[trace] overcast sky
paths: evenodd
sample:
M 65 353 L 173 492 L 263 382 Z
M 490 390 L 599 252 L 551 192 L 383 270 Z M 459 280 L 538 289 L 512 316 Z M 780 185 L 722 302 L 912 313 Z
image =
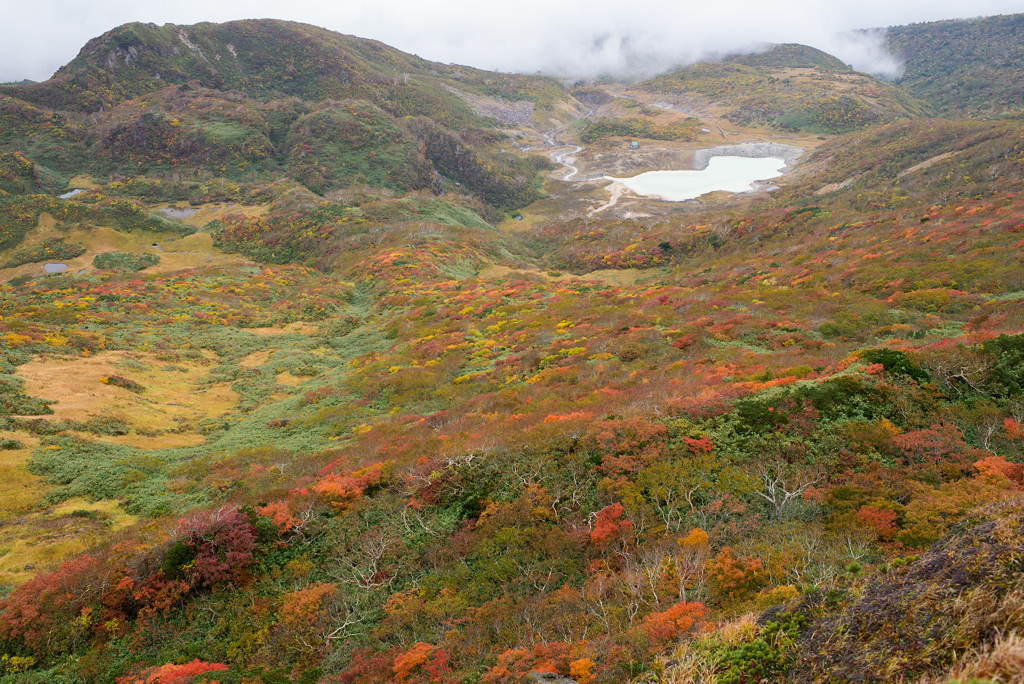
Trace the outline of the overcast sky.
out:
M 497 3 L 490 0 L 250 0 L 97 0 L 90 2 L 64 0 L 6 1 L 0 24 L 0 82 L 24 79 L 45 80 L 60 66 L 72 59 L 87 40 L 123 23 L 136 21 L 185 25 L 206 21 L 220 22 L 248 18 L 275 18 L 305 22 L 341 32 L 375 39 L 435 61 L 464 64 L 492 70 L 588 75 L 641 69 L 648 71 L 692 61 L 705 54 L 741 51 L 760 42 L 801 42 L 827 51 L 862 70 L 882 74 L 898 67 L 881 49 L 878 36 L 852 37 L 844 32 L 856 29 L 1021 12 L 1021 0 L 709 0 L 521 0 Z

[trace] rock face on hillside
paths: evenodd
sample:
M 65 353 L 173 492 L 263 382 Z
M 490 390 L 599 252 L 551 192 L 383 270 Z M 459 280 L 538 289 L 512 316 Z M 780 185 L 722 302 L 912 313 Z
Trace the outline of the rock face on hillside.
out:
M 1006 649 L 1005 638 L 1024 628 L 1024 497 L 989 506 L 962 521 L 956 531 L 907 564 L 898 563 L 857 590 L 808 593 L 796 609 L 808 618 L 808 626 L 797 639 L 796 656 L 791 668 L 779 681 L 801 684 L 822 681 L 885 682 L 906 676 L 908 682 L 924 675 L 936 676 L 951 671 L 968 676 L 982 675 L 986 668 L 997 667 L 985 656 Z M 1017 681 L 1021 679 L 990 677 L 996 681 Z
M 707 168 L 710 158 L 718 156 L 735 156 L 749 158 L 757 158 L 776 157 L 785 159 L 787 166 L 792 166 L 802 156 L 804 151 L 798 147 L 772 142 L 767 143 L 754 143 L 730 146 L 719 146 L 696 151 L 694 158 L 694 169 L 701 170 Z

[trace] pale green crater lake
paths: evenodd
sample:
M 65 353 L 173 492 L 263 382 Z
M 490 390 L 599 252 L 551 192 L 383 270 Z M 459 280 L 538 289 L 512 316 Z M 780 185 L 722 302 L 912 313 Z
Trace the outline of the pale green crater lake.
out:
M 608 178 L 620 182 L 639 195 L 656 196 L 668 201 L 685 201 L 713 191 L 726 191 L 736 193 L 753 191 L 752 182 L 779 177 L 787 163 L 782 159 L 774 157 L 753 158 L 734 156 L 716 156 L 709 159 L 707 168 L 700 170 L 678 170 L 646 172 L 630 178 Z

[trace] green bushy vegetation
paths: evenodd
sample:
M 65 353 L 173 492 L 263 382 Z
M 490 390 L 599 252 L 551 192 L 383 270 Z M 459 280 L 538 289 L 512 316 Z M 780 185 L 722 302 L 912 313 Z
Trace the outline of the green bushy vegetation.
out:
M 539 172 L 549 167 L 543 159 L 496 153 L 495 136 L 484 131 L 494 123 L 478 116 L 452 90 L 453 81 L 461 91 L 513 100 L 530 99 L 545 110 L 569 95 L 553 80 L 541 77 L 499 76 L 472 69 L 434 64 L 378 44 L 303 25 L 274 21 L 246 21 L 190 27 L 126 25 L 94 40 L 79 57 L 46 83 L 6 87 L 0 105 L 0 154 L 9 147 L 35 166 L 29 171 L 10 160 L 9 194 L 27 192 L 20 172 L 32 175 L 32 190 L 65 188 L 71 176 L 85 173 L 100 177 L 149 175 L 150 183 L 122 183 L 118 193 L 160 201 L 260 201 L 251 191 L 265 182 L 291 176 L 316 193 L 367 184 L 402 191 L 421 189 L 442 192 L 441 173 L 468 188 L 497 212 L 521 207 L 538 198 Z M 181 33 L 197 49 L 232 57 L 214 75 L 191 48 L 181 49 Z M 445 134 L 411 134 L 399 122 L 408 117 L 429 121 Z M 104 109 L 99 121 L 68 113 Z M 443 137 L 449 129 L 463 133 L 450 140 Z M 113 58 L 118 68 L 105 66 Z
M 484 209 L 469 202 L 418 197 L 403 198 L 357 197 L 352 201 L 359 206 L 336 204 L 319 209 L 255 219 L 229 215 L 210 226 L 216 245 L 228 251 L 238 252 L 265 263 L 304 263 L 356 277 L 378 272 L 397 262 L 417 275 L 447 273 L 468 269 L 468 273 L 475 273 L 488 258 L 501 258 L 508 248 L 476 211 Z M 394 256 L 381 258 L 378 251 L 386 243 L 397 249 Z M 399 258 L 402 249 L 412 249 L 429 247 L 421 257 L 410 253 Z
M 988 122 L 924 119 L 883 126 L 866 131 L 835 145 L 829 143 L 816 150 L 814 158 L 827 160 L 827 170 L 815 180 L 817 190 L 831 183 L 851 182 L 848 187 L 835 192 L 836 200 L 861 211 L 883 207 L 914 206 L 930 201 L 938 207 L 964 200 L 998 197 L 996 193 L 1012 193 L 1021 172 L 1021 121 Z M 923 206 L 918 218 L 922 225 L 933 220 Z M 778 197 L 783 204 L 794 197 L 785 192 Z M 803 186 L 797 193 L 806 193 L 809 187 Z
M 94 266 L 99 269 L 110 269 L 131 272 L 141 271 L 160 262 L 159 255 L 144 253 L 128 253 L 113 251 L 97 254 L 93 260 Z
M 48 407 L 53 401 L 48 402 L 37 398 L 31 397 L 24 393 L 24 380 L 8 373 L 0 374 L 0 388 L 4 389 L 0 398 L 0 416 L 8 416 L 17 415 L 25 416 L 53 414 L 53 410 Z
M 834 56 L 809 46 L 797 44 L 778 44 L 763 52 L 741 55 L 728 56 L 723 62 L 773 69 L 813 68 L 826 72 L 847 72 L 851 71 L 850 67 Z
M 126 232 L 144 230 L 185 235 L 195 232 L 194 228 L 150 213 L 141 205 L 131 201 L 105 196 L 98 192 L 93 191 L 76 196 L 70 200 L 62 200 L 48 195 L 0 196 L 0 248 L 4 249 L 14 247 L 21 243 L 28 231 L 38 225 L 39 217 L 42 213 L 47 213 L 55 219 L 59 227 L 81 223 L 96 225 L 110 225 Z
M 117 171 L 130 174 L 145 173 L 151 168 L 168 168 L 185 164 L 226 168 L 230 166 L 242 171 L 268 157 L 270 153 L 270 142 L 265 136 L 237 124 L 225 122 L 189 123 L 163 115 L 146 112 L 136 119 L 109 128 L 101 142 L 103 152 L 116 166 Z
M 28 263 L 35 263 L 50 260 L 72 259 L 83 254 L 86 250 L 83 245 L 65 242 L 65 238 L 49 238 L 36 247 L 28 250 L 18 250 L 2 267 L 9 268 Z
M 421 154 L 418 143 L 407 136 L 390 116 L 369 102 L 352 101 L 344 103 L 327 103 L 299 119 L 292 128 L 288 140 L 289 154 L 288 165 L 298 180 L 311 190 L 318 193 L 351 185 L 365 184 L 399 190 L 414 190 L 439 186 L 433 176 L 431 166 Z
M 589 144 L 611 137 L 615 136 L 661 140 L 683 141 L 696 139 L 701 125 L 700 120 L 692 119 L 668 125 L 659 125 L 645 118 L 631 118 L 627 119 L 600 120 L 593 122 L 588 122 L 579 134 L 580 141 Z
M 521 208 L 541 197 L 539 171 L 552 168 L 551 161 L 536 155 L 525 157 L 510 154 L 497 154 L 480 149 L 491 142 L 483 130 L 467 130 L 458 135 L 439 126 L 429 119 L 419 117 L 408 122 L 410 132 L 425 145 L 425 155 L 442 175 L 462 184 L 489 205 L 505 211 Z M 476 137 L 483 145 L 466 144 Z
M 36 191 L 41 184 L 41 180 L 33 163 L 20 154 L 0 152 L 0 195 L 18 195 Z

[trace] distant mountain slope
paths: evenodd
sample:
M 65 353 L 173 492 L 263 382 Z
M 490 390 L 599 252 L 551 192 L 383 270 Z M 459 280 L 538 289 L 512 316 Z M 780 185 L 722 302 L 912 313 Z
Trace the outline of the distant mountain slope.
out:
M 237 90 L 262 100 L 293 96 L 315 101 L 331 99 L 369 99 L 396 115 L 425 114 L 450 119 L 446 124 L 465 123 L 468 107 L 455 95 L 440 85 L 441 80 L 455 81 L 461 89 L 514 100 L 530 99 L 549 106 L 555 98 L 566 96 L 558 82 L 544 77 L 500 75 L 468 67 L 431 62 L 375 41 L 342 34 L 306 24 L 276 20 L 242 20 L 219 24 L 205 23 L 188 26 L 133 23 L 122 25 L 88 42 L 76 58 L 43 83 L 2 87 L 0 92 L 55 109 L 93 112 L 174 84 L 198 81 L 202 86 L 222 90 Z
M 1020 111 L 1024 100 L 1024 13 L 967 20 L 955 20 L 890 27 L 888 37 L 888 47 L 904 61 L 906 74 L 896 83 L 911 94 L 932 104 L 939 112 L 949 114 L 996 114 L 1006 111 Z
M 831 55 L 807 46 L 786 44 L 776 46 L 763 53 L 731 57 L 723 61 L 699 63 L 652 79 L 635 86 L 637 90 L 674 95 L 694 94 L 709 102 L 720 115 L 739 125 L 763 125 L 783 130 L 831 133 L 840 133 L 906 118 L 914 118 L 924 115 L 928 109 L 926 105 L 895 87 L 865 74 L 855 72 Z
M 753 67 L 763 67 L 775 69 L 792 68 L 815 68 L 828 72 L 852 72 L 851 68 L 836 57 L 813 47 L 799 44 L 788 43 L 775 45 L 763 52 L 732 56 L 725 59 L 726 62 L 742 64 Z
M 818 196 L 843 197 L 863 210 L 873 203 L 884 204 L 899 196 L 903 202 L 911 196 L 923 204 L 928 200 L 943 204 L 1013 192 L 1023 167 L 1019 156 L 1024 152 L 1023 129 L 1019 120 L 993 121 L 952 121 L 944 119 L 920 119 L 871 129 L 823 144 L 807 159 L 808 167 L 822 169 L 774 196 L 780 201 L 795 201 L 812 193 Z
M 507 136 L 494 130 L 503 115 L 513 111 L 518 124 L 529 124 L 533 115 L 573 114 L 574 100 L 557 81 L 545 77 L 496 74 L 467 67 L 430 62 L 379 43 L 304 24 L 273 20 L 246 20 L 220 24 L 204 23 L 193 26 L 126 24 L 88 42 L 78 56 L 46 82 L 0 86 L 0 151 L 20 152 L 33 164 L 43 188 L 61 190 L 75 175 L 156 174 L 167 180 L 200 173 L 231 178 L 265 181 L 291 176 L 318 193 L 364 184 L 401 191 L 426 189 L 476 193 L 493 207 L 512 210 L 539 198 L 537 171 L 547 163 L 541 158 L 522 159 L 501 149 Z M 419 140 L 408 131 L 410 117 L 424 117 L 437 134 Z

